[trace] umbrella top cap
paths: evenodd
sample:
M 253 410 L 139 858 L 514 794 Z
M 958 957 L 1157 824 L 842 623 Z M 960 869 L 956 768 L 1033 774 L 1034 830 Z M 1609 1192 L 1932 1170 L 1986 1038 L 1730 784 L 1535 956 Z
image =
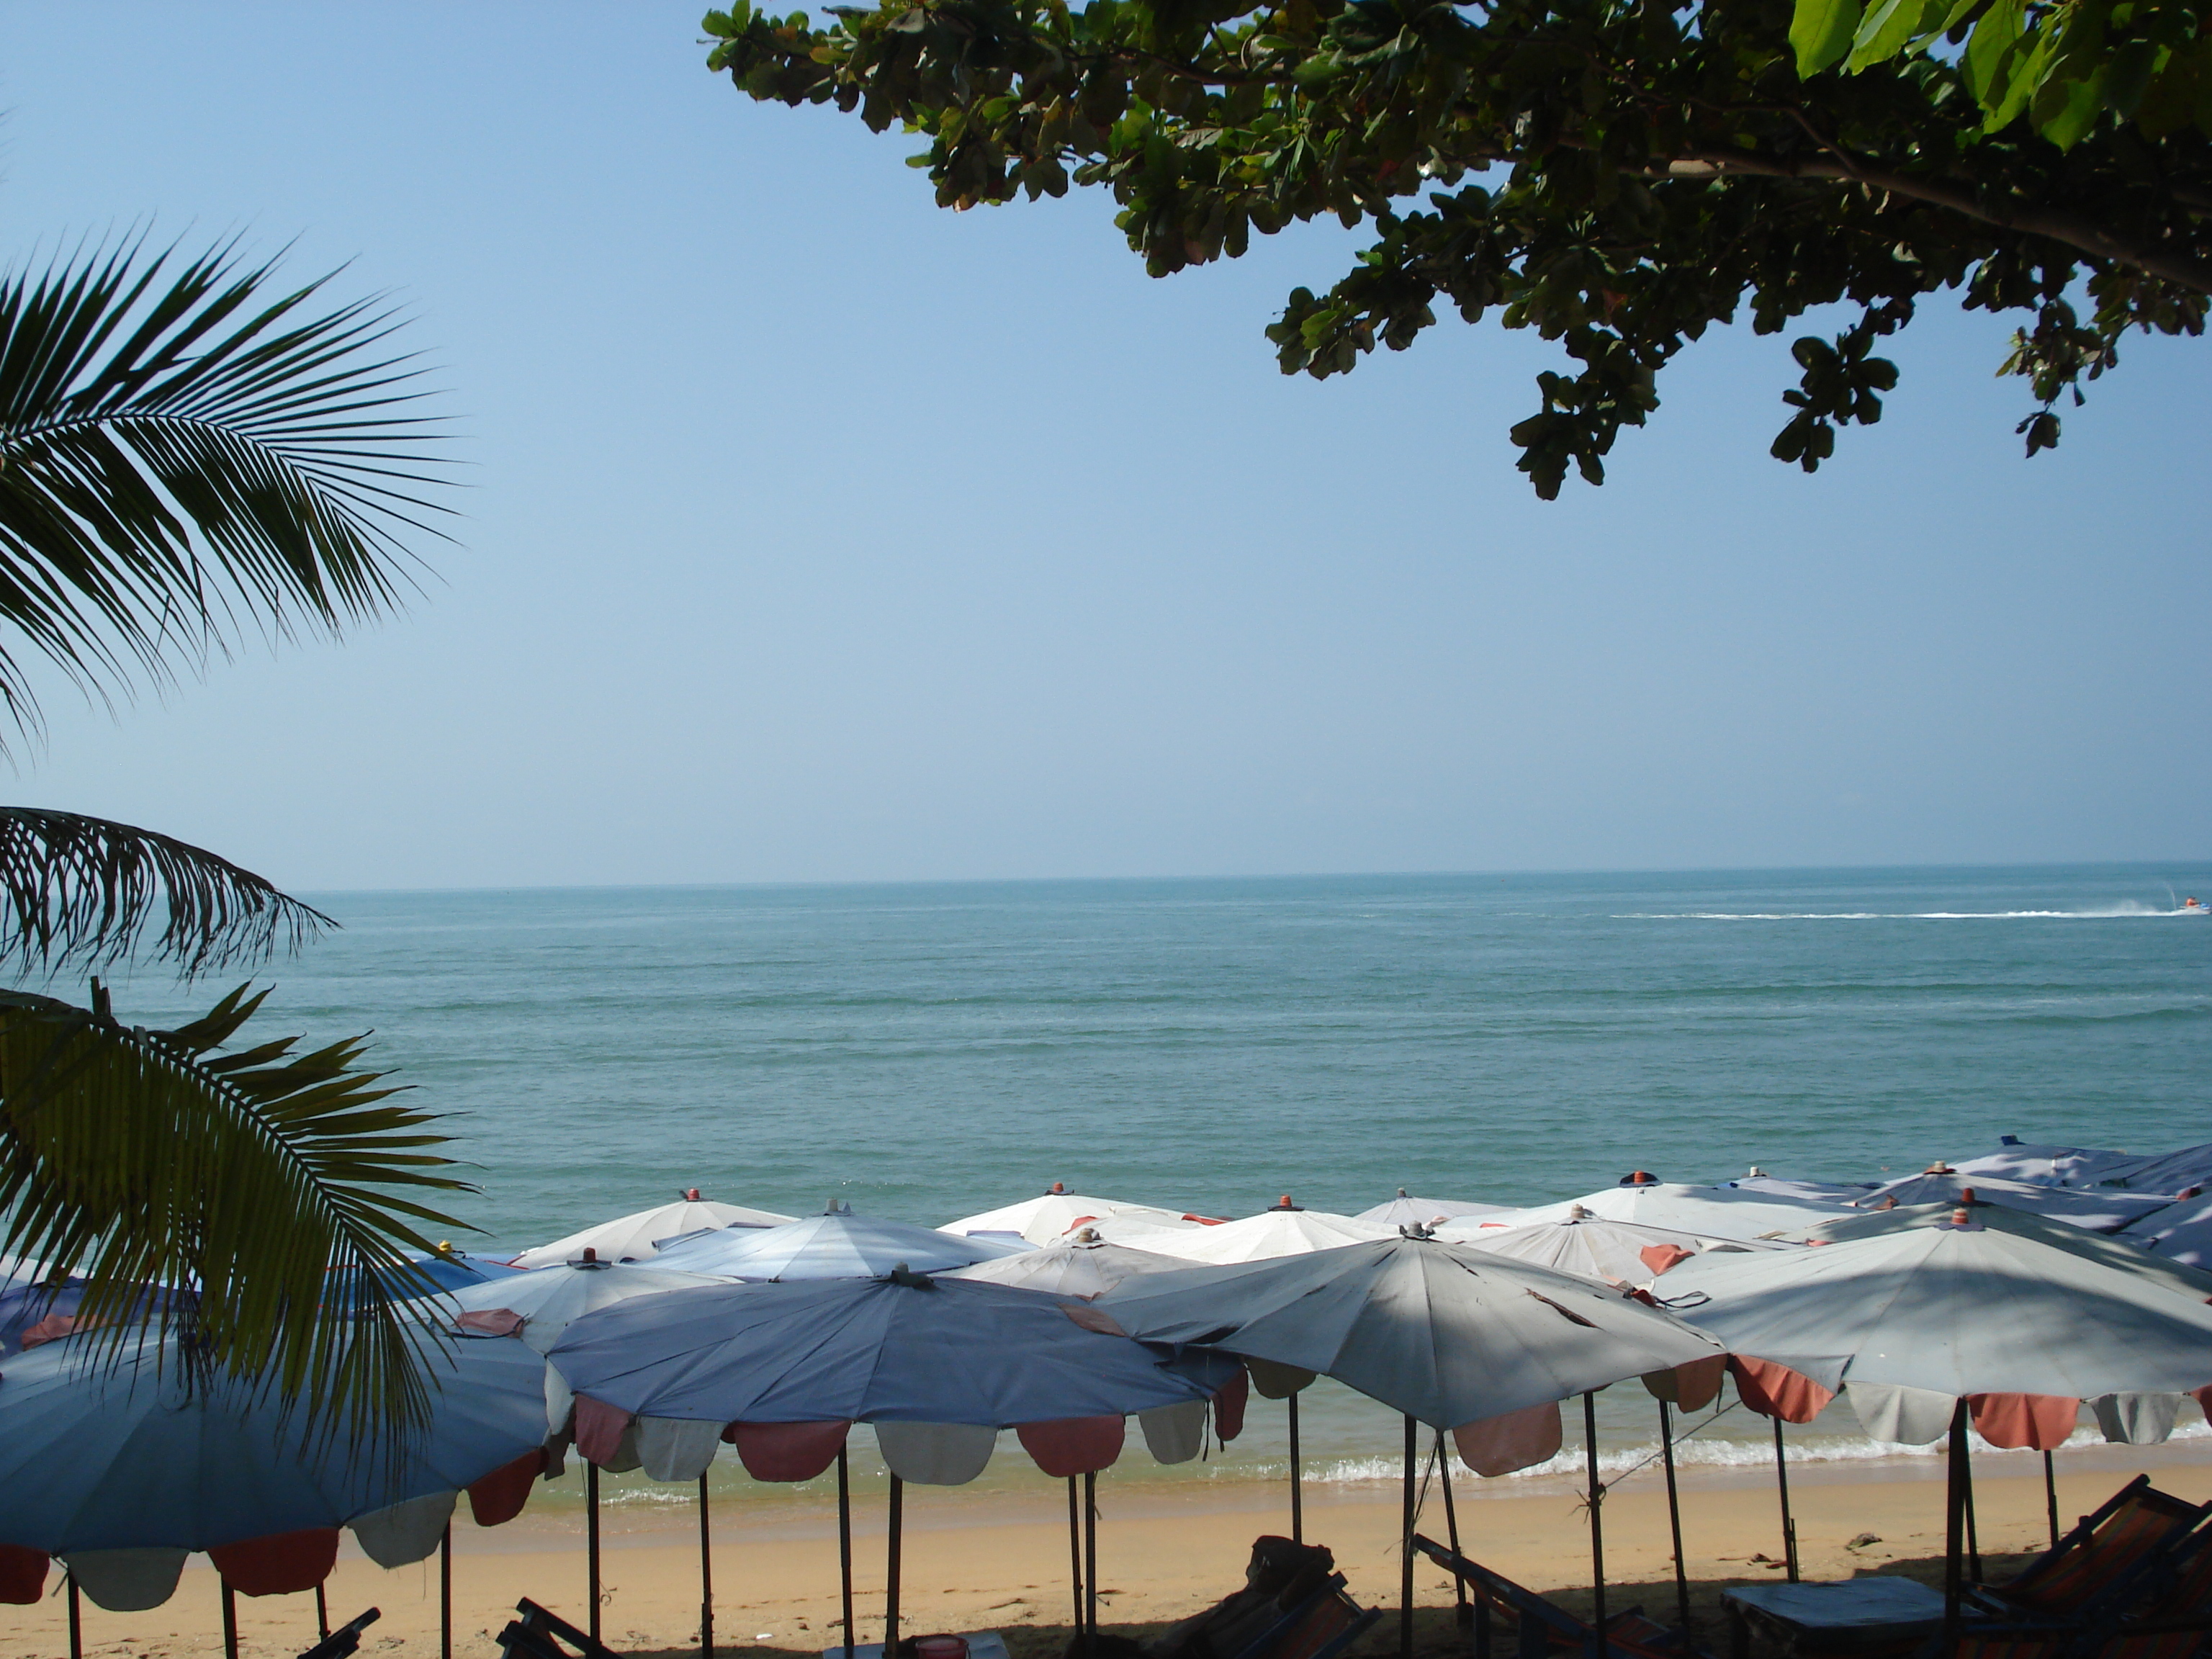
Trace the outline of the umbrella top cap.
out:
M 1270 1207 L 1272 1211 L 1281 1212 L 1298 1211 L 1304 1207 L 1293 1203 L 1291 1194 L 1285 1193 L 1281 1195 L 1277 1203 Z
M 1397 1189 L 1396 1196 L 1401 1199 L 1405 1199 L 1410 1196 L 1407 1188 L 1401 1187 Z
M 1054 1181 L 1048 1190 L 1048 1195 L 1064 1195 L 1066 1191 L 1065 1182 L 1060 1181 Z
M 1656 1176 L 1644 1170 L 1638 1169 L 1620 1179 L 1617 1184 L 1623 1188 L 1661 1185 Z
M 1944 1160 L 1939 1158 L 1929 1164 L 1923 1173 L 1929 1175 L 1943 1175 L 1956 1174 L 1955 1170 Z
M 1762 1166 L 1753 1164 L 1747 1169 L 1746 1179 L 1765 1178 L 1768 1175 Z
M 702 1202 L 702 1190 L 696 1187 L 684 1188 L 683 1194 L 684 1200 L 691 1202 Z

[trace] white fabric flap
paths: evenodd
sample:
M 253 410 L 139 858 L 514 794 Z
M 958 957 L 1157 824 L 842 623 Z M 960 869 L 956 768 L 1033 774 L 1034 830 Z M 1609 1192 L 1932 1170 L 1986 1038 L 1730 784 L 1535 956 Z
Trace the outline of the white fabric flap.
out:
M 138 1612 L 159 1607 L 173 1595 L 188 1552 L 180 1548 L 149 1547 L 84 1552 L 64 1556 L 64 1564 L 82 1590 L 98 1607 L 111 1612 Z
M 391 1569 L 423 1560 L 435 1551 L 453 1512 L 458 1493 L 448 1492 L 418 1498 L 355 1518 L 349 1524 L 363 1553 L 381 1567 Z
M 996 1442 L 996 1430 L 985 1425 L 886 1422 L 873 1425 L 884 1462 L 893 1474 L 909 1483 L 945 1486 L 963 1485 L 978 1477 L 988 1462 Z
M 2183 1396 L 2172 1394 L 2115 1394 L 2100 1397 L 2090 1401 L 2099 1427 L 2108 1442 L 2131 1444 L 2158 1444 L 2167 1441 L 2173 1429 Z
M 574 1405 L 574 1393 L 558 1370 L 549 1363 L 544 1370 L 544 1391 L 548 1436 L 557 1436 L 568 1430 Z
M 1925 1444 L 1942 1437 L 1948 1431 L 1957 1402 L 1954 1396 L 1920 1389 L 1853 1381 L 1846 1381 L 1846 1395 L 1867 1433 L 1876 1440 L 1901 1444 Z
M 1137 1415 L 1147 1446 L 1156 1461 L 1163 1464 L 1179 1464 L 1198 1457 L 1204 1447 L 1208 1402 L 1203 1400 L 1152 1408 Z
M 660 1481 L 695 1481 L 703 1475 L 713 1462 L 723 1425 L 719 1422 L 647 1417 L 637 1419 L 635 1430 L 638 1462 L 650 1478 Z

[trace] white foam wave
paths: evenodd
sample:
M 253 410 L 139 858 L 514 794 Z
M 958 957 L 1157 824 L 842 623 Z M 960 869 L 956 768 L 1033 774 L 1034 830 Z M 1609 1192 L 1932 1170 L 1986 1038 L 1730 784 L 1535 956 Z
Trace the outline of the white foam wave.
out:
M 2212 915 L 2203 908 L 2192 911 L 2180 908 L 2155 908 L 2130 902 L 2109 906 L 2075 909 L 2025 909 L 1968 912 L 1765 912 L 1747 913 L 1698 912 L 1626 913 L 1610 917 L 1616 920 L 1784 921 L 1846 920 L 2000 920 L 2025 919 L 2112 920 L 2162 919 Z

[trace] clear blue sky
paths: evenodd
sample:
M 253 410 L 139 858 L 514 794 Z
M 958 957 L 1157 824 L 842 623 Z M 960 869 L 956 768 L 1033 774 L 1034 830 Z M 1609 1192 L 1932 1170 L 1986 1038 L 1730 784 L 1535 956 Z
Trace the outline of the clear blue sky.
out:
M 410 615 L 345 644 L 253 652 L 115 720 L 55 692 L 50 746 L 6 786 L 12 799 L 121 817 L 209 845 L 295 887 L 2203 858 L 2212 793 L 2211 357 L 2204 343 L 2136 342 L 2051 456 L 2020 459 L 2023 388 L 1991 378 L 2011 325 L 1938 306 L 1895 350 L 1905 374 L 1888 416 L 1812 479 L 1768 459 L 1790 337 L 1713 337 L 1668 374 L 1655 426 L 1622 440 L 1607 486 L 1540 504 L 1515 471 L 1504 428 L 1532 409 L 1541 342 L 1455 323 L 1340 381 L 1281 378 L 1261 332 L 1291 286 L 1333 280 L 1352 243 L 1334 225 L 1291 231 L 1239 263 L 1154 283 L 1122 246 L 1103 197 L 951 216 L 901 161 L 914 144 L 831 114 L 753 105 L 704 71 L 694 4 L 0 5 L 0 245 L 14 263 L 139 223 L 199 240 L 240 229 L 303 276 L 350 259 L 342 289 L 399 295 L 466 435 L 468 517 Z

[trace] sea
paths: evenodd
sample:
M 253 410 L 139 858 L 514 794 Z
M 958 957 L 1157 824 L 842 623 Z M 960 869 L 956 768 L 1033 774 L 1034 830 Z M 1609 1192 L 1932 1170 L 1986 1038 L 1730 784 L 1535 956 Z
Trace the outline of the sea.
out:
M 934 1226 L 1049 1188 L 1233 1218 L 1278 1202 L 1352 1213 L 1396 1194 L 1514 1205 L 1572 1198 L 1644 1169 L 1667 1181 L 1719 1182 L 1747 1173 L 1864 1182 L 1992 1150 L 2000 1137 L 2154 1152 L 2212 1140 L 2212 918 L 2179 914 L 2186 895 L 2212 899 L 2212 862 L 2166 865 L 357 892 L 308 895 L 339 927 L 251 976 L 276 988 L 252 1029 L 323 1040 L 373 1031 L 372 1060 L 436 1114 L 477 1191 L 451 1204 L 456 1245 L 495 1257 L 700 1188 L 708 1197 L 799 1215 L 841 1200 L 858 1211 Z M 1345 1484 L 1395 1478 L 1400 1420 L 1325 1381 L 1305 1397 L 1303 1478 Z M 1255 1400 L 1247 1434 L 1197 1463 L 1160 1471 L 1134 1452 L 1115 1479 L 1279 1480 L 1287 1468 L 1282 1407 Z M 1774 1455 L 1768 1425 L 1723 1400 L 1681 1449 L 1689 1466 L 1764 1466 Z M 1600 1469 L 1648 1480 L 1655 1409 L 1632 1384 L 1602 1396 Z M 155 1025 L 206 1006 L 227 982 L 184 987 L 146 971 L 117 987 L 118 1014 Z M 1869 1441 L 1840 1405 L 1792 1437 L 1793 1459 L 1846 1461 L 1923 1455 Z M 715 1476 L 738 1503 L 819 1503 L 818 1491 L 756 1488 L 732 1464 Z M 690 1498 L 629 1476 L 613 1500 L 646 1509 Z M 1583 1456 L 1577 1437 L 1532 1479 L 1565 1478 Z M 1042 1480 L 1011 1451 L 986 1483 Z

